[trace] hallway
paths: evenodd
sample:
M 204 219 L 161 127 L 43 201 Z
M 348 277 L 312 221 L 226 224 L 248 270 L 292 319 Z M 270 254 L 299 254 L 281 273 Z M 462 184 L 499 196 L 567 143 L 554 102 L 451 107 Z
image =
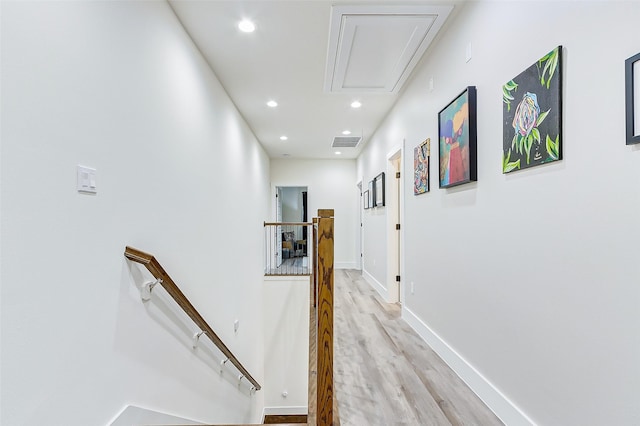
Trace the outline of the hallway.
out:
M 335 385 L 341 424 L 345 426 L 378 425 L 429 425 L 502 425 L 500 421 L 443 361 L 426 344 L 401 318 L 400 306 L 396 304 L 385 304 L 364 279 L 358 270 L 335 270 Z

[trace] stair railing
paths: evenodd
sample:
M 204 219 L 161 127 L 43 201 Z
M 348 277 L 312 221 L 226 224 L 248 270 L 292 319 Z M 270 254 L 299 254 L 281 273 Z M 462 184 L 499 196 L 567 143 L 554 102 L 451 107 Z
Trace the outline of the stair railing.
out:
M 300 222 L 264 222 L 264 238 L 265 246 L 264 253 L 265 257 L 264 264 L 264 272 L 265 276 L 296 276 L 311 275 L 312 271 L 310 261 L 313 256 L 313 252 L 314 246 L 310 243 L 312 223 Z
M 257 391 L 261 389 L 260 385 L 251 375 L 213 330 L 201 315 L 182 292 L 173 280 L 166 272 L 154 256 L 137 249 L 127 246 L 124 253 L 125 257 L 130 260 L 144 265 L 149 272 L 154 276 L 157 281 L 146 286 L 146 290 L 149 294 L 155 285 L 160 284 L 181 308 L 193 321 L 198 326 L 201 331 L 194 336 L 194 340 L 200 338 L 202 334 L 206 335 L 218 348 L 224 355 L 238 370 L 241 374 L 238 379 L 246 378 L 252 385 L 252 389 Z

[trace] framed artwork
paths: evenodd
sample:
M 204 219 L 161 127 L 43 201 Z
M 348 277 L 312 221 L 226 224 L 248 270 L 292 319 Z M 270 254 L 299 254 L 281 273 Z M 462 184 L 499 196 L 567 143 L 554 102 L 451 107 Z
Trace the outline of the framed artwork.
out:
M 364 209 L 369 209 L 370 207 L 370 194 L 369 190 L 365 190 L 363 194 Z
M 443 109 L 438 113 L 439 123 L 439 188 L 447 188 L 477 180 L 477 149 L 476 145 L 477 139 L 476 114 L 476 86 L 469 86 Z
M 536 166 L 562 159 L 562 46 L 558 46 L 503 86 L 503 147 L 502 168 L 504 173 Z
M 626 144 L 628 145 L 640 143 L 640 53 L 628 58 L 625 62 L 625 86 L 626 126 Z
M 371 208 L 375 206 L 375 191 L 374 180 L 373 180 L 369 182 L 369 207 Z
M 430 139 L 428 138 L 417 147 L 414 150 L 414 195 L 417 195 L 425 193 L 429 191 L 429 167 L 430 145 Z
M 375 202 L 375 207 L 385 206 L 385 173 L 383 172 L 376 176 L 374 180 L 375 184 L 374 186 Z

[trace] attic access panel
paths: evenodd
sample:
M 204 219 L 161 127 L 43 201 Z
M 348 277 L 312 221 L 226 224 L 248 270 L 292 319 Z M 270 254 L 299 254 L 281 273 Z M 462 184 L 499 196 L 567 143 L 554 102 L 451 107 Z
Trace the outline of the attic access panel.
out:
M 440 29 L 453 7 L 449 6 L 334 6 L 332 10 L 329 46 L 324 88 L 325 92 L 350 93 L 397 93 L 405 82 Z

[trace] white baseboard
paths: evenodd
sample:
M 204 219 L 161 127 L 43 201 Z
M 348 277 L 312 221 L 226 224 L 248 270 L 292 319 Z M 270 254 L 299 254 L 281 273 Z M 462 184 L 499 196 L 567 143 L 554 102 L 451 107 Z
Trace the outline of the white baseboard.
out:
M 409 309 L 403 306 L 402 311 L 402 317 L 422 338 L 452 369 L 469 387 L 500 419 L 505 425 L 514 426 L 535 426 L 535 423 L 479 372 L 443 340 Z
M 270 415 L 308 415 L 308 406 L 279 406 L 277 407 L 264 407 L 263 412 L 262 419 L 263 423 L 265 416 Z
M 358 269 L 356 262 L 335 262 L 334 267 L 335 265 L 335 269 Z
M 366 281 L 379 293 L 383 300 L 388 301 L 388 290 L 378 281 L 369 273 L 365 270 L 363 268 L 362 274 Z

